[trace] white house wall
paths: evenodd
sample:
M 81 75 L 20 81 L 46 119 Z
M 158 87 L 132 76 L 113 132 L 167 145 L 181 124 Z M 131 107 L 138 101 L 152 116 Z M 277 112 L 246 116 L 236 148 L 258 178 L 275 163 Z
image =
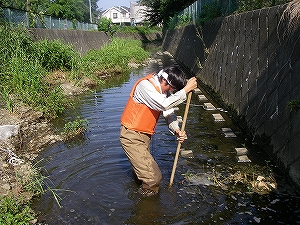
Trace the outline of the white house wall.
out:
M 110 9 L 105 11 L 102 15 L 102 17 L 105 17 L 109 19 L 109 17 L 112 21 L 112 23 L 117 24 L 126 23 L 130 23 L 130 16 L 129 12 L 125 14 L 120 13 L 120 11 L 114 7 L 110 8 Z M 114 18 L 114 13 L 118 14 L 117 15 L 117 18 Z
M 145 12 L 147 8 L 147 7 L 141 5 L 135 2 L 130 2 L 130 9 L 126 7 L 119 6 L 115 6 L 104 11 L 101 17 L 105 17 L 112 20 L 112 23 L 117 24 L 133 24 L 130 22 L 134 22 L 134 24 L 138 24 L 144 21 L 145 19 Z M 115 13 L 117 14 L 117 18 L 113 18 Z

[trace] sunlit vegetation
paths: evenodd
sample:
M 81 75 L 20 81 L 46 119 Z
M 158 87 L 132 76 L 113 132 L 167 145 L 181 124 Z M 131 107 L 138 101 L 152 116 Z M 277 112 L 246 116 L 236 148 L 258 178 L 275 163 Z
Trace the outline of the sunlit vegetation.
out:
M 55 0 L 51 1 L 47 0 L 1 0 L 0 7 L 8 7 L 20 10 L 25 10 L 29 12 L 29 16 L 32 17 L 34 13 L 40 15 L 42 14 L 49 15 L 61 18 L 78 21 L 83 22 L 90 22 L 90 10 L 91 8 L 91 14 L 93 21 L 97 18 L 98 14 L 97 10 L 98 8 L 97 4 L 97 0 Z M 89 8 L 89 3 L 91 3 L 91 7 Z
M 190 14 L 184 13 L 182 8 L 178 6 L 170 16 L 170 18 L 164 20 L 164 26 L 171 30 L 180 27 L 190 24 L 203 25 L 204 22 L 212 20 L 218 17 L 225 16 L 232 14 L 240 13 L 254 10 L 263 8 L 270 7 L 291 2 L 291 0 L 237 0 L 239 1 L 234 0 L 224 1 L 220 0 L 216 0 L 209 3 L 203 5 L 201 9 L 198 14 L 194 16 L 194 21 Z M 151 21 L 156 20 L 163 17 L 162 16 L 158 17 L 160 13 L 164 14 L 164 10 L 169 10 L 160 6 L 160 11 L 151 9 L 148 13 Z M 151 2 L 155 1 L 148 1 L 144 3 L 147 5 L 151 5 Z
M 0 48 L 1 46 L 0 55 L 1 60 L 0 73 L 0 93 L 1 100 L 5 102 L 9 110 L 13 111 L 15 105 L 21 102 L 37 111 L 40 111 L 44 113 L 46 117 L 55 117 L 64 110 L 64 108 L 67 103 L 63 96 L 59 87 L 51 88 L 48 84 L 43 81 L 43 76 L 47 73 L 47 69 L 43 67 L 41 61 L 36 56 L 39 46 L 35 44 L 24 29 L 20 28 L 12 28 L 7 25 L 2 25 L 0 28 Z
M 42 112 L 46 119 L 51 119 L 57 117 L 73 104 L 66 96 L 59 84 L 65 80 L 58 82 L 50 81 L 54 74 L 64 74 L 63 78 L 68 82 L 73 82 L 80 86 L 82 79 L 88 78 L 98 85 L 105 84 L 107 79 L 118 79 L 124 74 L 129 74 L 130 68 L 129 64 L 139 64 L 145 61 L 150 55 L 141 47 L 143 42 L 136 40 L 129 40 L 113 38 L 111 42 L 103 46 L 101 50 L 93 50 L 82 56 L 71 47 L 58 40 L 54 41 L 45 40 L 34 42 L 25 29 L 18 27 L 12 27 L 7 24 L 2 24 L 0 27 L 0 107 L 4 107 L 13 112 L 16 106 L 21 105 L 29 106 L 36 111 Z M 34 218 L 34 213 L 30 208 L 30 203 L 28 199 L 21 199 L 13 195 L 0 198 L 0 210 L 1 214 L 0 219 L 0 224 L 30 224 Z M 20 190 L 29 192 L 33 195 L 38 195 L 42 194 L 46 191 L 51 191 L 59 205 L 59 197 L 50 186 L 46 182 L 47 178 L 39 172 L 38 167 L 33 166 L 16 174 L 16 178 Z M 81 134 L 86 130 L 87 124 L 86 120 L 78 118 L 77 120 L 68 122 L 65 126 L 62 136 L 67 140 Z
M 132 34 L 137 33 L 141 35 L 145 35 L 153 33 L 161 32 L 162 30 L 163 29 L 159 26 L 150 26 L 150 23 L 146 21 L 144 23 L 142 26 L 125 26 L 114 24 L 113 25 L 112 20 L 105 17 L 103 17 L 99 20 L 98 25 L 98 30 L 101 31 L 102 31 L 110 35 L 110 36 L 114 36 L 114 35 L 116 32 L 121 33 L 125 33 Z
M 70 46 L 65 44 L 58 40 L 54 41 L 45 40 L 34 42 L 27 33 L 25 29 L 12 27 L 8 25 L 0 25 L 0 44 L 1 48 L 0 53 L 0 59 L 1 63 L 0 68 L 0 101 L 12 112 L 15 105 L 21 103 L 43 113 L 46 118 L 55 118 L 65 110 L 65 108 L 70 106 L 70 102 L 65 97 L 59 83 L 47 82 L 52 73 L 58 71 L 62 71 L 65 75 L 65 79 L 75 82 L 80 86 L 80 81 L 87 77 L 98 85 L 103 84 L 105 77 L 124 74 L 130 71 L 129 63 L 141 63 L 150 56 L 141 46 L 142 42 L 136 40 L 114 39 L 100 50 L 93 50 L 89 52 L 83 57 Z
M 32 166 L 30 163 L 25 163 L 18 166 L 15 170 L 16 174 L 15 178 L 16 182 L 11 193 L 5 196 L 0 196 L 0 224 L 15 225 L 20 224 L 24 225 L 35 224 L 36 220 L 36 213 L 32 210 L 31 205 L 30 199 L 34 196 L 39 196 L 48 192 L 52 194 L 58 206 L 61 207 L 60 203 L 61 197 L 57 193 L 58 189 L 54 189 L 52 181 L 46 176 L 43 168 L 39 166 L 40 161 Z
M 113 38 L 111 42 L 105 45 L 99 50 L 92 50 L 87 53 L 82 59 L 81 65 L 79 71 L 86 76 L 90 76 L 94 79 L 100 78 L 104 75 L 115 75 L 122 74 L 130 71 L 128 64 L 131 63 L 141 63 L 150 56 L 141 46 L 142 42 L 138 40 Z
M 76 120 L 67 122 L 64 126 L 62 134 L 63 137 L 66 141 L 74 138 L 78 136 L 79 135 L 83 135 L 84 131 L 86 131 L 88 125 L 88 121 L 85 119 L 83 119 L 79 117 Z

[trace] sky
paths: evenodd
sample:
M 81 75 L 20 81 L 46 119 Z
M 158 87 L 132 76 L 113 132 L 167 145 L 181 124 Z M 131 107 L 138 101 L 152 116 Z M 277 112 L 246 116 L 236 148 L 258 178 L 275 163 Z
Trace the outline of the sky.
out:
M 97 1 L 98 8 L 103 8 L 101 9 L 105 10 L 114 6 L 125 6 L 129 8 L 130 7 L 130 3 L 131 1 L 136 2 L 135 0 L 98 0 L 98 3 Z

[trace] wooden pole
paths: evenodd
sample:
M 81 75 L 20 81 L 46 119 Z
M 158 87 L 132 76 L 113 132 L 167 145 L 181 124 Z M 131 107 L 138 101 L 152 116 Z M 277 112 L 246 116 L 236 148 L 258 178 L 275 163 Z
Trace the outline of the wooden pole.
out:
M 177 164 L 178 159 L 181 146 L 180 140 L 179 142 L 178 140 L 178 144 L 175 156 L 172 172 L 170 180 L 169 186 L 172 186 L 174 177 Z M 181 129 L 182 132 L 183 130 L 184 132 L 186 123 L 189 107 L 190 103 L 192 94 L 191 90 L 188 95 L 187 101 L 184 114 L 183 121 Z

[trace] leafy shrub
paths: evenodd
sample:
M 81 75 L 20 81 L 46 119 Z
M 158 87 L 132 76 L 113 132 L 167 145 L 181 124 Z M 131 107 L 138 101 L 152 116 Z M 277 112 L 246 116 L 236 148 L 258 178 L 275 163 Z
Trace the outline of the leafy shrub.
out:
M 98 23 L 97 26 L 98 24 L 98 30 L 101 31 L 106 32 L 104 33 L 109 33 L 111 32 L 112 20 L 105 17 L 102 17 Z
M 85 119 L 81 119 L 80 117 L 77 117 L 77 119 L 73 121 L 69 121 L 69 122 L 65 124 L 63 131 L 63 135 L 65 140 L 68 140 L 73 138 L 80 134 L 81 134 L 86 130 L 88 123 L 89 122 Z
M 121 26 L 123 27 L 118 26 L 117 32 L 126 33 L 135 34 L 133 33 L 144 34 L 150 34 L 154 32 L 160 32 L 161 30 L 161 28 L 157 26 L 152 27 L 142 26 Z
M 34 219 L 34 213 L 30 208 L 28 205 L 23 205 L 20 199 L 16 199 L 13 197 L 4 196 L 6 197 L 1 197 L 0 202 L 0 224 L 13 225 L 21 224 L 24 225 L 29 225 L 30 221 Z
M 50 71 L 57 70 L 59 70 L 58 69 L 63 71 L 70 70 L 77 67 L 78 65 L 79 57 L 79 53 L 74 50 L 72 46 L 65 44 L 60 40 L 48 41 L 50 40 L 44 39 L 46 40 L 42 40 L 35 43 L 36 54 L 35 54 L 37 58 L 40 62 L 43 67 L 44 68 Z
M 286 3 L 290 2 L 292 0 L 238 0 L 238 7 L 237 12 L 244 12 L 262 8 L 269 7 Z
M 222 16 L 221 8 L 219 3 L 215 1 L 216 2 L 212 2 L 214 3 L 204 5 L 202 9 L 204 10 L 197 16 L 197 23 L 201 25 L 207 21 L 214 19 L 218 17 Z

